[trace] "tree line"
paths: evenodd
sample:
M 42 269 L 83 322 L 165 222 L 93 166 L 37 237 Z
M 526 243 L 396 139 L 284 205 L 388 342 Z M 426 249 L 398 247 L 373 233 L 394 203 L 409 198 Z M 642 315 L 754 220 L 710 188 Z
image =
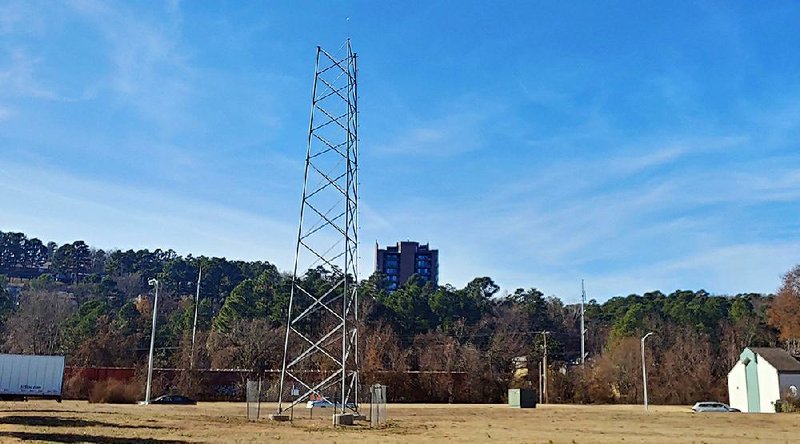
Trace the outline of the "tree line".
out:
M 640 336 L 655 331 L 646 348 L 650 400 L 656 403 L 689 403 L 702 399 L 727 399 L 726 375 L 745 346 L 785 346 L 795 350 L 800 332 L 800 266 L 788 271 L 777 295 L 754 294 L 712 295 L 702 290 L 657 291 L 614 297 L 602 303 L 590 299 L 585 308 L 587 361 L 580 366 L 580 308 L 532 287 L 502 293 L 490 277 L 477 277 L 462 288 L 433 284 L 415 276 L 392 292 L 384 276 L 377 273 L 358 283 L 360 299 L 363 382 L 388 382 L 394 400 L 438 402 L 501 402 L 512 381 L 512 358 L 527 355 L 536 387 L 536 364 L 547 351 L 549 396 L 551 402 L 641 402 Z M 60 245 L 27 238 L 23 233 L 0 233 L 0 324 L 3 353 L 66 354 L 69 366 L 141 367 L 147 359 L 152 313 L 150 277 L 160 280 L 156 367 L 266 370 L 280 368 L 283 349 L 283 331 L 292 278 L 267 261 L 232 261 L 224 258 L 181 256 L 170 250 L 98 250 L 81 241 Z M 318 266 L 301 276 L 303 288 L 327 288 L 335 280 L 330 271 Z M 196 347 L 190 348 L 198 272 L 202 268 Z

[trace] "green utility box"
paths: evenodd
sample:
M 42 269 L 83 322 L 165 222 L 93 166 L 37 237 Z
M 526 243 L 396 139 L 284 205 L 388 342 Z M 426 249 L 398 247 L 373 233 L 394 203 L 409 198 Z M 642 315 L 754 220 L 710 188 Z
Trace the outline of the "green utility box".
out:
M 532 389 L 523 389 L 508 389 L 508 403 L 510 407 L 519 408 L 536 408 L 536 392 Z

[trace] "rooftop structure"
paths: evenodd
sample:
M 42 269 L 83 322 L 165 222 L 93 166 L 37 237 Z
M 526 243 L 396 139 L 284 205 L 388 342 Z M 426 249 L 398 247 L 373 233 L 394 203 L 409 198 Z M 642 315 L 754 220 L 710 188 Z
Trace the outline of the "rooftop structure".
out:
M 429 245 L 411 241 L 402 241 L 393 246 L 388 246 L 382 250 L 376 242 L 375 267 L 375 272 L 381 272 L 386 276 L 389 290 L 394 290 L 407 281 L 412 275 L 416 274 L 425 280 L 438 285 L 438 250 L 430 249 Z

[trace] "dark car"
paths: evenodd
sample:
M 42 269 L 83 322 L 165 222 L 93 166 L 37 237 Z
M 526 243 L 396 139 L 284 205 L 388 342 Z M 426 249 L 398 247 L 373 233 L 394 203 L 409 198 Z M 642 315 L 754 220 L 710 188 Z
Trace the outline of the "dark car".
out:
M 197 402 L 194 400 L 182 395 L 166 395 L 158 397 L 150 402 L 152 404 L 163 404 L 186 405 L 195 405 Z

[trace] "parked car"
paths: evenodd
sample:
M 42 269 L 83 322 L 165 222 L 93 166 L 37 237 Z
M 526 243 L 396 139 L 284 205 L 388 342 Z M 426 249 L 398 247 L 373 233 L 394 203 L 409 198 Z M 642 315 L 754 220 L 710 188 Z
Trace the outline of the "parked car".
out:
M 198 402 L 192 399 L 182 395 L 164 395 L 155 399 L 150 402 L 152 404 L 163 404 L 186 405 L 194 405 Z
M 339 402 L 334 403 L 330 401 L 324 400 L 308 400 L 305 408 L 329 408 L 334 407 L 339 408 L 340 406 Z M 354 410 L 357 406 L 353 403 L 347 403 L 345 407 L 349 409 Z
M 740 410 L 729 406 L 727 404 L 716 402 L 698 402 L 691 408 L 695 413 L 710 412 L 720 412 L 724 413 L 731 412 L 740 412 Z

